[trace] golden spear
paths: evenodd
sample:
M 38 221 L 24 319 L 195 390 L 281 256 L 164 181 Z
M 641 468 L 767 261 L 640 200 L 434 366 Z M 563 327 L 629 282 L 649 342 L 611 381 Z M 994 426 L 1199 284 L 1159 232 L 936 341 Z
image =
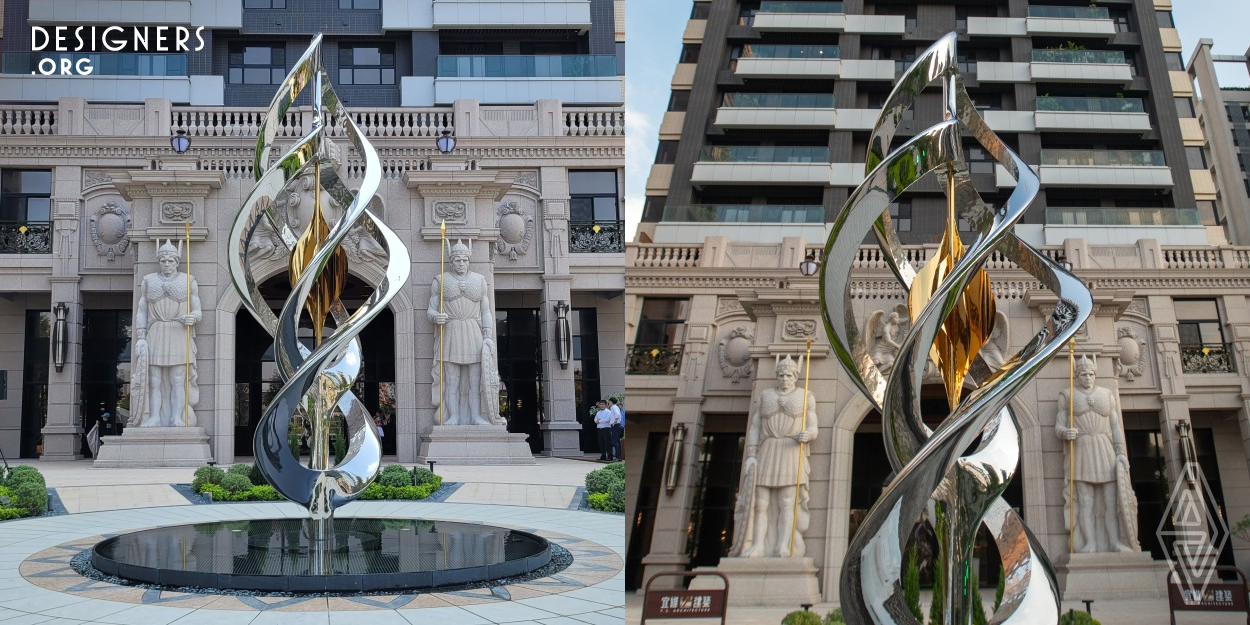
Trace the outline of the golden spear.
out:
M 799 504 L 802 476 L 803 455 L 805 443 L 800 441 L 798 460 L 798 472 L 796 476 L 796 483 L 795 502 L 792 517 L 792 527 L 789 550 L 789 557 L 793 557 L 795 537 L 797 529 L 797 515 Z M 801 433 L 806 431 L 807 404 L 809 388 L 812 335 L 807 335 L 804 389 L 801 422 Z
M 189 383 L 191 375 L 192 358 L 191 351 L 191 326 L 184 324 L 186 356 L 187 360 L 184 375 L 184 427 L 189 426 Z M 187 299 L 187 316 L 192 314 L 191 308 L 192 290 L 191 281 L 190 236 L 190 223 L 188 220 L 185 224 L 186 251 Z
M 443 417 L 445 401 L 444 390 L 444 324 L 439 324 L 439 424 L 443 426 Z M 439 295 L 439 313 L 444 315 L 444 285 L 445 279 L 444 270 L 445 256 L 447 244 L 446 235 L 446 223 L 444 218 L 440 223 L 440 233 L 441 237 L 440 252 Z

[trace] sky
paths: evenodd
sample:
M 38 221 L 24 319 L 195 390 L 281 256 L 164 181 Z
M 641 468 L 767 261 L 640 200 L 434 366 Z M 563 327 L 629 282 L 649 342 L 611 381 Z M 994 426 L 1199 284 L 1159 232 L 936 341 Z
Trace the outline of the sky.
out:
M 658 142 L 658 128 L 668 101 L 671 80 L 681 47 L 681 37 L 691 10 L 692 0 L 628 0 L 626 7 L 627 58 L 626 63 L 625 105 L 627 121 L 625 215 L 628 240 L 633 240 L 636 226 L 641 217 L 646 181 Z M 1187 64 L 1198 39 L 1209 38 L 1214 41 L 1213 54 L 1243 56 L 1250 47 L 1250 32 L 1244 18 L 1248 0 L 1173 0 L 1173 16 L 1184 47 L 1183 58 Z M 1221 63 L 1217 67 L 1222 86 L 1250 86 L 1250 80 L 1244 67 Z

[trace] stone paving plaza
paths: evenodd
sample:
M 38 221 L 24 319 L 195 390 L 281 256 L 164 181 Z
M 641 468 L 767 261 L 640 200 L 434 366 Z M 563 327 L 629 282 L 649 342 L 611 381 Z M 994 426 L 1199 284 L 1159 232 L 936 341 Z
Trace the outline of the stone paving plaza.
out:
M 536 466 L 504 467 L 436 467 L 444 481 L 463 484 L 444 502 L 356 501 L 338 510 L 340 516 L 422 518 L 483 523 L 534 532 L 566 548 L 574 555 L 574 564 L 559 573 L 521 583 L 473 590 L 351 597 L 248 597 L 182 593 L 120 586 L 84 578 L 69 568 L 69 559 L 106 535 L 156 526 L 211 521 L 305 516 L 306 511 L 292 503 L 248 503 L 193 505 L 169 485 L 190 482 L 192 469 L 92 469 L 89 462 L 34 462 L 70 514 L 0 523 L 0 625 L 64 624 L 163 625 L 367 624 L 372 625 L 486 625 L 496 623 L 559 625 L 615 625 L 624 622 L 623 519 L 620 515 L 570 509 L 586 472 L 603 465 L 579 460 L 539 458 Z

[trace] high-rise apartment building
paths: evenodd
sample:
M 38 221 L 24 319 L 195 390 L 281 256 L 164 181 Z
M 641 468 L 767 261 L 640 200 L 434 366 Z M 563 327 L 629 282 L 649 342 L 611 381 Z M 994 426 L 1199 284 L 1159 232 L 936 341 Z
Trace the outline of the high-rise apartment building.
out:
M 1250 50 L 1243 56 L 1213 55 L 1212 50 L 1213 40 L 1201 39 L 1195 48 L 1187 68 L 1198 93 L 1199 117 L 1204 128 L 1207 141 L 1203 155 L 1209 157 L 1209 162 L 1199 163 L 1210 169 L 1217 184 L 1220 204 L 1229 218 L 1230 240 L 1242 244 L 1250 243 L 1250 124 L 1250 88 L 1222 87 L 1216 74 L 1215 63 L 1236 64 L 1250 71 Z
M 194 333 L 200 397 L 195 409 L 217 463 L 252 455 L 253 432 L 278 379 L 271 339 L 243 308 L 226 274 L 229 226 L 253 186 L 258 127 L 279 85 L 316 33 L 324 33 L 322 62 L 336 91 L 379 155 L 384 172 L 373 211 L 401 236 L 413 259 L 412 279 L 361 336 L 366 363 L 355 393 L 383 421 L 385 453 L 411 463 L 425 456 L 423 438 L 440 419 L 431 401 L 439 345 L 429 309 L 440 301 L 431 283 L 440 270 L 440 225 L 471 250 L 470 270 L 487 276 L 502 389 L 498 404 L 511 432 L 525 434 L 532 452 L 565 456 L 598 451 L 589 410 L 598 398 L 623 390 L 622 300 L 624 119 L 623 102 L 623 3 L 619 0 L 480 1 L 472 0 L 146 0 L 135 2 L 5 0 L 0 41 L 0 336 L 0 446 L 9 457 L 82 458 L 83 436 L 107 410 L 125 424 L 131 411 L 132 327 L 140 277 L 156 271 L 158 240 L 184 240 L 205 312 Z M 276 307 L 289 295 L 280 239 L 262 228 L 248 252 L 263 270 L 261 290 Z M 348 235 L 349 279 L 343 298 L 350 311 L 370 294 L 377 253 L 364 236 Z M 141 48 L 125 33 L 185 26 L 203 49 L 160 53 Z M 310 179 L 283 196 L 282 216 L 297 233 L 307 222 L 313 202 Z M 296 106 L 283 118 L 276 145 L 284 150 L 313 129 L 309 108 Z M 75 52 L 77 30 L 102 32 L 113 25 L 122 49 Z M 350 150 L 340 154 L 348 187 L 360 185 L 362 161 Z M 64 28 L 69 51 L 53 51 L 37 32 Z M 44 75 L 45 68 L 75 67 L 85 58 L 91 74 Z M 191 139 L 186 155 L 171 151 L 172 135 Z M 442 137 L 456 139 L 449 152 L 435 143 Z
M 809 390 L 817 397 L 819 435 L 811 446 L 810 526 L 804 537 L 824 601 L 836 601 L 841 564 L 850 538 L 893 474 L 882 451 L 881 417 L 845 378 L 823 334 L 817 279 L 799 274 L 800 261 L 820 258 L 830 223 L 863 175 L 868 135 L 896 78 L 930 43 L 951 30 L 959 33 L 958 64 L 971 96 L 990 128 L 1039 173 L 1042 188 L 1015 232 L 1091 285 L 1097 310 L 1075 343 L 1075 355 L 1096 358 L 1098 382 L 1119 395 L 1138 511 L 1140 553 L 1132 566 L 1163 586 L 1157 570 L 1170 549 L 1155 533 L 1169 523 L 1168 502 L 1187 459 L 1200 465 L 1221 513 L 1232 524 L 1250 513 L 1245 433 L 1250 432 L 1250 274 L 1245 205 L 1220 194 L 1168 0 L 966 2 L 712 0 L 694 2 L 646 190 L 646 205 L 636 241 L 626 246 L 627 386 L 629 430 L 627 490 L 629 588 L 639 588 L 652 573 L 717 565 L 734 547 L 736 502 L 748 423 L 762 391 L 775 385 L 774 359 L 800 355 L 813 337 Z M 1021 467 L 1005 497 L 1041 540 L 1066 582 L 1070 573 L 1064 498 L 1064 446 L 1056 434 L 1057 396 L 1071 384 L 1067 358 L 1057 358 L 1011 401 L 1022 432 Z M 997 351 L 1014 355 L 1034 336 L 1057 302 L 1033 277 L 997 255 L 986 262 L 999 312 Z M 929 176 L 888 207 L 910 261 L 918 265 L 933 255 L 945 221 L 946 201 L 938 181 Z M 851 271 L 852 312 L 865 333 L 891 332 L 871 325 L 907 300 L 875 246 L 865 246 Z M 964 136 L 964 157 L 981 198 L 1000 206 L 1015 184 L 969 136 Z M 935 84 L 903 115 L 895 145 L 940 120 L 940 88 Z M 927 379 L 924 418 L 933 428 L 947 413 L 940 384 Z M 982 585 L 997 579 L 997 555 L 984 536 L 977 547 Z M 1228 542 L 1215 546 L 1223 563 L 1250 563 L 1250 551 Z

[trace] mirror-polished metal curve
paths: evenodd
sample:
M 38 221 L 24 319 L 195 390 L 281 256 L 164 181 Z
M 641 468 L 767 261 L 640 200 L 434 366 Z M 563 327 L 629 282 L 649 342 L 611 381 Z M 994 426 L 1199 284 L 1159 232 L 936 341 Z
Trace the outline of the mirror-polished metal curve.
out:
M 942 518 L 943 571 L 947 580 L 942 620 L 951 624 L 968 622 L 972 593 L 965 593 L 962 583 L 977 529 L 983 522 L 993 535 L 1002 558 L 1005 575 L 1003 602 L 989 623 L 1053 623 L 1058 619 L 1060 598 L 1053 571 L 1041 547 L 1014 511 L 998 498 L 1015 473 L 1020 454 L 1020 437 L 1008 402 L 1077 331 L 1093 311 L 1092 295 L 1078 279 L 1010 232 L 1036 195 L 1040 183 L 1035 173 L 989 129 L 967 93 L 956 65 L 956 33 L 950 33 L 933 44 L 902 75 L 882 110 L 869 141 L 866 179 L 851 195 L 831 228 L 820 280 L 822 314 L 834 353 L 854 384 L 882 414 L 885 447 L 896 476 L 868 514 L 848 548 L 840 580 L 840 602 L 848 624 L 917 624 L 905 603 L 901 583 L 905 551 L 915 522 Z M 873 363 L 853 316 L 850 269 L 866 232 L 874 230 L 888 266 L 907 291 L 918 275 L 904 253 L 889 218 L 888 205 L 925 174 L 936 171 L 947 180 L 948 194 L 961 214 L 980 234 L 948 270 L 914 320 L 887 378 Z M 967 376 L 977 387 L 966 394 L 935 432 L 923 424 L 920 402 L 925 365 L 945 323 L 993 250 L 999 252 L 1059 297 L 1054 312 L 1034 338 L 996 371 L 978 359 Z M 975 191 L 962 155 L 961 124 L 1018 183 L 1005 205 L 997 210 L 983 202 Z M 904 112 L 934 80 L 941 80 L 946 119 L 888 151 Z M 960 455 L 980 438 L 980 445 L 971 455 Z M 962 386 L 963 378 L 945 382 Z
M 262 473 L 283 496 L 306 507 L 320 531 L 325 531 L 335 509 L 360 495 L 380 470 L 381 445 L 366 407 L 349 391 L 361 370 L 361 347 L 357 335 L 397 294 L 410 275 L 410 257 L 400 238 L 366 208 L 381 183 L 381 166 L 377 153 L 342 105 L 321 64 L 321 35 L 317 35 L 278 89 L 260 128 L 254 165 L 257 184 L 240 209 L 231 229 L 232 254 L 227 254 L 231 281 L 242 297 L 244 306 L 275 339 L 276 362 L 283 386 L 266 409 L 254 436 L 255 459 Z M 290 295 L 276 316 L 261 295 L 247 250 L 262 221 L 277 232 L 290 253 L 295 253 L 301 241 L 278 212 L 274 200 L 302 176 L 315 172 L 317 183 L 312 193 L 327 195 L 344 208 L 342 217 L 317 237 L 303 236 L 309 254 L 300 260 Z M 372 238 L 384 252 L 377 257 L 383 276 L 363 305 L 350 315 L 333 290 L 325 288 L 326 274 L 345 271 L 335 264 L 342 259 L 340 245 L 351 227 Z M 346 419 L 348 442 L 346 454 L 338 465 L 329 467 L 328 439 L 312 441 L 310 466 L 301 465 L 297 451 L 289 448 L 288 435 L 293 416 L 307 416 L 313 433 L 324 432 L 338 412 Z M 310 90 L 312 109 L 311 129 L 271 165 L 271 152 L 280 126 L 302 90 Z M 302 312 L 314 290 L 319 306 L 333 318 L 336 328 L 311 350 L 299 342 L 297 333 Z M 345 186 L 346 168 L 340 156 L 348 151 L 331 141 L 330 128 L 344 133 L 364 165 L 359 191 L 353 192 Z

